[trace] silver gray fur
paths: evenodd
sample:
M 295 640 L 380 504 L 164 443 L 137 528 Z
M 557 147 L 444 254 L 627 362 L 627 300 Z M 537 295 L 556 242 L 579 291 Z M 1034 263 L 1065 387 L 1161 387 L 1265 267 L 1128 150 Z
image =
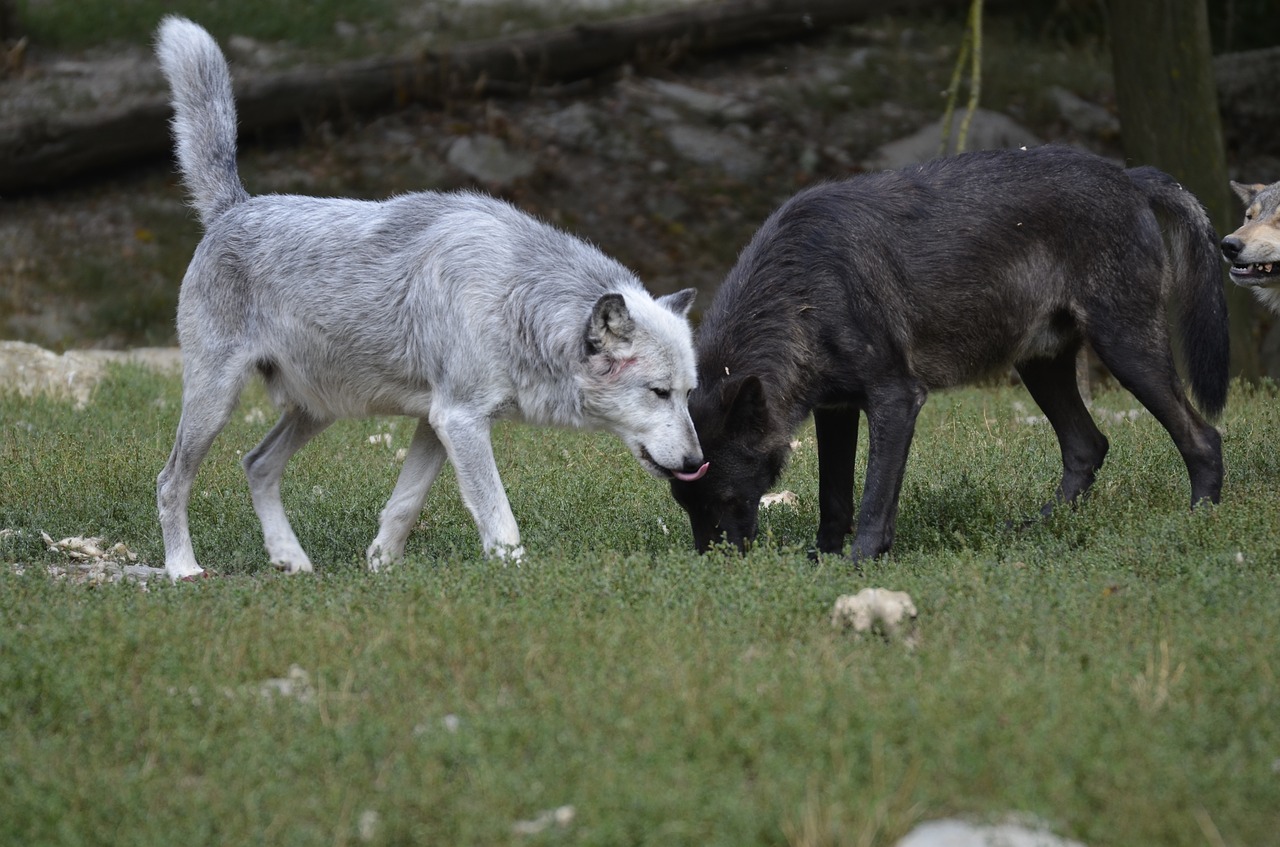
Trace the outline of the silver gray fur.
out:
M 210 34 L 190 21 L 170 15 L 160 23 L 155 51 L 172 90 L 176 150 L 185 183 L 206 230 L 183 280 L 178 309 L 178 334 L 184 361 L 182 413 L 172 453 L 156 484 L 168 575 L 174 580 L 200 574 L 188 528 L 188 505 L 195 473 L 251 376 L 259 372 L 283 416 L 243 462 L 271 562 L 290 573 L 313 569 L 284 514 L 279 483 L 289 457 L 337 418 L 405 414 L 421 421 L 367 557 L 371 569 L 400 558 L 427 493 L 447 457 L 452 462 L 487 555 L 520 557 L 520 535 L 495 464 L 489 433 L 494 418 L 512 417 L 539 424 L 603 429 L 617 434 L 647 470 L 658 478 L 694 478 L 706 469 L 686 404 L 697 377 L 687 316 L 693 289 L 654 300 L 632 273 L 585 242 L 527 216 L 505 202 L 476 193 L 415 193 L 377 202 L 282 195 L 249 196 L 240 183 L 235 161 L 236 121 L 228 65 Z

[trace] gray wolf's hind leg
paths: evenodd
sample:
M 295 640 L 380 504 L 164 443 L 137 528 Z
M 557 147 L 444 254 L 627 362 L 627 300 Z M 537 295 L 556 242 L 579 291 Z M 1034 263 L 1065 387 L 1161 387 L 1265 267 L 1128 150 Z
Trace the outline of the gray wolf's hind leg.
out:
M 1157 333 L 1145 338 L 1132 331 L 1114 338 L 1092 341 L 1095 351 L 1116 378 L 1167 430 L 1184 460 L 1191 482 L 1191 506 L 1206 500 L 1218 503 L 1224 475 L 1220 433 L 1197 413 L 1188 400 L 1175 370 L 1167 337 Z
M 366 553 L 369 569 L 373 571 L 402 558 L 407 538 L 422 509 L 427 493 L 438 475 L 447 457 L 447 451 L 428 421 L 424 419 L 419 421 L 398 480 L 391 496 L 381 514 L 379 531 Z
M 228 368 L 219 374 L 220 380 L 209 381 L 202 379 L 198 367 L 192 365 L 184 377 L 182 411 L 172 451 L 157 479 L 157 503 L 165 550 L 165 571 L 171 581 L 199 575 L 204 572 L 195 557 L 190 535 L 188 515 L 190 495 L 197 472 L 213 441 L 228 421 L 248 375 Z
M 286 410 L 273 428 L 254 449 L 245 455 L 242 463 L 248 479 L 253 504 L 262 526 L 265 546 L 272 564 L 287 573 L 312 572 L 312 564 L 300 545 L 284 511 L 280 491 L 280 482 L 287 462 L 295 453 L 330 424 L 331 420 L 317 419 L 292 406 Z
M 1097 427 L 1080 396 L 1075 369 L 1076 348 L 1072 347 L 1053 358 L 1034 359 L 1017 364 L 1017 369 L 1023 383 L 1052 426 L 1059 443 L 1063 465 L 1063 475 L 1054 497 L 1041 508 L 1041 514 L 1047 517 L 1058 503 L 1072 503 L 1091 487 L 1108 451 L 1108 441 Z

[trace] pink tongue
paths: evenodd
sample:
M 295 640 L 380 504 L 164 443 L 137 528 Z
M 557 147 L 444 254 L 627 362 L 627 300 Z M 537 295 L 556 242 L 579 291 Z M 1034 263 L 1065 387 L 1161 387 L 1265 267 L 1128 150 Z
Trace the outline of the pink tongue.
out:
M 676 471 L 672 471 L 674 477 L 679 480 L 689 482 L 696 481 L 705 475 L 709 467 L 709 462 L 705 462 L 696 472 L 691 473 L 687 473 Z

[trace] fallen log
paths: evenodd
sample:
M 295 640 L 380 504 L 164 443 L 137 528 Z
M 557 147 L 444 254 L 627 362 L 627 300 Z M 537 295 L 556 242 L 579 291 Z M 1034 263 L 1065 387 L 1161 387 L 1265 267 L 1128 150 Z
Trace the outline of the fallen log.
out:
M 366 59 L 249 77 L 237 81 L 236 94 L 242 137 L 335 115 L 346 117 L 400 108 L 409 103 L 440 104 L 452 99 L 514 94 L 588 78 L 630 63 L 643 69 L 671 65 L 684 58 L 801 37 L 877 15 L 959 4 L 959 0 L 728 0 L 651 15 L 569 27 L 457 46 L 451 49 L 390 58 Z M 11 193 L 52 186 L 101 171 L 170 154 L 167 98 L 159 93 L 124 106 L 107 106 L 78 114 L 26 116 L 0 123 L 0 192 Z

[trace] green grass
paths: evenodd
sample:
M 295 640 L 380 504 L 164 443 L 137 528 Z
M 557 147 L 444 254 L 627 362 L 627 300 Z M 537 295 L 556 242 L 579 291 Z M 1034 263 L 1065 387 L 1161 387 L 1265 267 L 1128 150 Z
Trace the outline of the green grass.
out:
M 1036 410 L 1017 388 L 940 393 L 924 408 L 904 488 L 896 551 L 859 572 L 841 558 L 805 559 L 816 521 L 816 469 L 810 428 L 780 486 L 798 493 L 799 510 L 768 513 L 764 543 L 745 557 L 691 555 L 689 530 L 673 500 L 607 436 L 499 426 L 495 447 L 530 556 L 521 568 L 485 561 L 449 472 L 436 484 L 403 564 L 373 576 L 358 563 L 412 430 L 406 421 L 353 421 L 333 427 L 294 459 L 285 483 L 286 504 L 319 572 L 286 578 L 269 569 L 237 458 L 265 432 L 262 392 L 252 390 L 198 476 L 192 520 L 198 555 L 224 576 L 195 584 L 81 586 L 46 576 L 44 565 L 63 563 L 38 537 L 97 533 L 161 564 L 152 488 L 177 420 L 178 382 L 122 368 L 83 411 L 53 400 L 0 399 L 0 527 L 19 531 L 0 539 L 0 844 L 291 844 L 890 845 L 920 819 L 1030 812 L 1089 845 L 1266 845 L 1280 826 L 1279 535 L 1276 522 L 1278 392 L 1235 388 L 1223 423 L 1229 473 L 1221 507 L 1187 511 L 1187 477 L 1166 435 L 1150 417 L 1104 425 L 1113 447 L 1090 502 L 1021 532 L 1004 523 L 1032 512 L 1057 480 L 1056 448 L 1048 428 L 1019 421 Z M 828 616 L 835 597 L 872 585 L 909 590 L 920 610 L 921 645 L 913 650 L 832 630 Z M 264 695 L 264 681 L 287 676 L 294 664 L 308 675 L 306 696 Z M 572 822 L 522 836 L 512 826 L 572 805 Z M 1096 406 L 1119 411 L 1134 405 L 1126 394 L 1101 392 Z M 367 440 L 390 430 L 391 447 Z

